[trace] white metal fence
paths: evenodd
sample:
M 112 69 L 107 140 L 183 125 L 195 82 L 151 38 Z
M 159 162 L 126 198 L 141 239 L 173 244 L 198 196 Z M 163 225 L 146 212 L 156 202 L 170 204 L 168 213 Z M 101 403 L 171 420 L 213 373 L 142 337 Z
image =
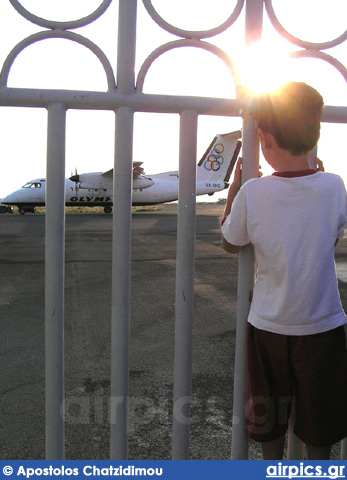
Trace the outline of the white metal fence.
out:
M 9 0 L 18 13 L 44 30 L 23 40 L 9 54 L 3 66 L 0 78 L 0 106 L 36 107 L 48 109 L 46 224 L 45 318 L 46 329 L 46 459 L 60 459 L 64 458 L 64 419 L 61 413 L 64 397 L 64 254 L 65 220 L 64 216 L 65 138 L 66 113 L 68 109 L 110 110 L 115 112 L 116 118 L 114 174 L 114 199 L 113 230 L 111 378 L 111 418 L 110 459 L 127 459 L 130 299 L 130 263 L 133 121 L 135 112 L 175 113 L 180 115 L 179 180 L 179 198 L 176 285 L 176 316 L 174 379 L 174 406 L 184 401 L 185 417 L 189 417 L 191 396 L 191 374 L 194 275 L 195 211 L 197 124 L 198 115 L 241 116 L 247 98 L 241 97 L 242 89 L 236 68 L 227 54 L 205 39 L 230 29 L 244 8 L 246 17 L 244 43 L 249 45 L 261 38 L 264 6 L 273 25 L 281 34 L 301 49 L 292 56 L 317 58 L 328 62 L 340 72 L 347 82 L 347 70 L 342 64 L 322 51 L 347 40 L 347 32 L 329 42 L 314 44 L 297 39 L 284 30 L 276 18 L 271 0 L 237 0 L 234 9 L 224 23 L 218 27 L 207 31 L 186 31 L 170 25 L 157 13 L 150 0 L 142 0 L 146 10 L 157 24 L 180 39 L 161 46 L 146 59 L 135 78 L 135 67 L 137 0 L 119 0 L 117 79 L 108 59 L 101 49 L 87 38 L 72 31 L 96 20 L 105 12 L 113 0 L 103 0 L 98 8 L 88 16 L 76 21 L 58 22 L 46 20 L 32 14 L 16 0 Z M 17 56 L 26 46 L 49 38 L 62 38 L 77 42 L 93 52 L 104 67 L 108 88 L 107 92 L 12 88 L 7 87 L 8 75 Z M 143 83 L 153 61 L 169 49 L 192 46 L 206 50 L 221 58 L 227 65 L 234 79 L 237 96 L 233 99 L 143 94 Z M 233 426 L 232 441 L 232 459 L 246 459 L 248 448 L 245 430 L 244 406 L 246 402 L 245 360 L 245 332 L 249 303 L 249 293 L 254 283 L 255 265 L 252 248 L 248 247 L 241 252 L 239 262 L 237 331 L 234 395 L 234 416 L 237 420 Z M 243 182 L 257 175 L 259 151 L 257 137 L 252 118 L 243 117 L 243 155 L 244 161 Z M 180 422 L 173 414 L 172 459 L 188 459 L 189 437 L 189 424 Z M 334 107 L 326 106 L 322 121 L 347 123 L 347 107 Z M 291 456 L 296 456 L 296 443 L 291 436 L 289 452 Z M 347 447 L 345 441 L 341 450 L 342 458 L 347 459 Z

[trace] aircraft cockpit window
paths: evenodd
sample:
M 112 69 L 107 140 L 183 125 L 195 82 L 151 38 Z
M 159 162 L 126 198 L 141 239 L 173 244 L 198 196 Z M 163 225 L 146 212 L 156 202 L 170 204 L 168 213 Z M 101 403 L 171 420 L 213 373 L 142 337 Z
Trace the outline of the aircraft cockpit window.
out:
M 33 182 L 30 182 L 26 184 L 21 188 L 41 188 L 41 183 L 37 182 L 31 183 Z

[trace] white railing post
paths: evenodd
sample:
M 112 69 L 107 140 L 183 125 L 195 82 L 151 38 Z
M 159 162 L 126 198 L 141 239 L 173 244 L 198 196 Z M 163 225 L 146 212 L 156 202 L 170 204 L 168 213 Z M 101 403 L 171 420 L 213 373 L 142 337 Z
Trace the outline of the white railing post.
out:
M 115 155 L 113 181 L 113 231 L 112 292 L 111 335 L 111 387 L 110 410 L 110 460 L 125 460 L 128 456 L 128 431 L 129 375 L 130 309 L 131 287 L 131 237 L 132 171 L 133 135 L 134 111 L 128 107 L 120 107 L 116 112 Z M 119 0 L 118 63 L 117 85 L 120 93 L 134 93 L 134 74 L 137 0 Z
M 300 460 L 304 458 L 305 446 L 303 442 L 295 435 L 294 430 L 294 418 L 292 414 L 289 420 L 288 438 L 287 453 L 287 460 Z
M 288 437 L 287 448 L 287 460 L 300 460 L 304 458 L 305 446 L 303 442 L 296 436 L 294 432 L 295 418 L 295 403 L 294 403 L 289 421 Z M 311 168 L 316 168 L 316 162 L 315 160 L 317 156 L 317 147 L 315 147 L 311 153 L 309 162 Z
M 46 459 L 53 460 L 59 460 L 64 459 L 64 326 L 64 285 L 65 235 L 65 144 L 66 110 L 64 104 L 53 104 L 48 107 L 47 169 L 46 182 L 46 215 L 45 260 L 45 375 L 46 381 L 45 385 L 46 395 Z
M 191 396 L 192 366 L 192 341 L 194 294 L 195 250 L 196 215 L 196 161 L 197 139 L 197 112 L 188 111 L 181 113 L 180 122 L 179 176 L 179 196 L 177 242 L 176 277 L 175 326 L 174 386 L 173 405 L 173 423 L 172 460 L 181 460 L 188 459 L 189 453 L 189 443 Z
M 236 342 L 234 378 L 233 415 L 231 457 L 234 460 L 248 459 L 248 440 L 246 430 L 247 379 L 247 319 L 250 307 L 250 295 L 254 285 L 255 273 L 255 259 L 253 246 L 248 245 L 239 253 L 238 278 L 237 309 Z M 242 184 L 250 179 L 258 176 L 259 156 L 259 140 L 253 119 L 246 110 L 243 120 L 243 144 L 242 153 L 243 157 Z M 245 35 L 245 42 L 248 47 L 262 38 L 263 0 L 246 0 Z
M 343 460 L 347 460 L 347 437 L 341 441 L 340 450 L 340 459 Z
M 127 107 L 123 107 L 117 110 L 116 123 L 116 140 L 114 173 L 113 220 L 113 244 L 112 289 L 111 343 L 111 364 L 110 447 L 110 460 L 126 460 L 128 455 L 128 424 L 129 364 L 130 320 L 131 274 L 131 206 L 132 184 L 132 161 L 133 111 Z
M 250 296 L 253 289 L 255 276 L 255 259 L 253 245 L 248 245 L 243 248 L 239 254 L 238 275 L 237 309 L 236 342 L 234 376 L 233 415 L 232 435 L 231 458 L 234 460 L 245 460 L 248 456 L 248 440 L 246 430 L 247 379 L 247 320 L 250 307 Z M 243 160 L 242 183 L 257 176 L 258 172 L 259 156 L 259 144 L 256 130 L 254 125 L 254 121 L 250 116 L 245 116 L 243 123 Z

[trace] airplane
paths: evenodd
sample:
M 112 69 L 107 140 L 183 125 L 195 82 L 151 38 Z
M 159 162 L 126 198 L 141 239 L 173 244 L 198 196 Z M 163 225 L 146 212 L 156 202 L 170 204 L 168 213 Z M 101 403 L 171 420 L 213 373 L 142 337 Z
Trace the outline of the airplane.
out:
M 212 195 L 216 192 L 221 191 L 229 186 L 228 182 L 241 148 L 241 131 L 237 131 L 226 134 L 220 134 L 216 135 L 198 164 L 197 169 L 197 195 Z M 104 206 L 104 213 L 111 213 L 113 204 L 113 169 L 103 172 L 96 172 L 73 175 L 65 181 L 66 206 Z M 133 162 L 133 182 L 132 205 L 136 206 L 143 205 L 154 205 L 178 200 L 178 171 L 173 171 L 155 174 L 148 176 L 144 174 L 144 170 L 141 166 L 143 162 Z M 2 199 L 4 205 L 17 206 L 21 215 L 28 212 L 35 213 L 35 207 L 45 205 L 45 178 L 38 178 L 28 182 L 21 188 Z

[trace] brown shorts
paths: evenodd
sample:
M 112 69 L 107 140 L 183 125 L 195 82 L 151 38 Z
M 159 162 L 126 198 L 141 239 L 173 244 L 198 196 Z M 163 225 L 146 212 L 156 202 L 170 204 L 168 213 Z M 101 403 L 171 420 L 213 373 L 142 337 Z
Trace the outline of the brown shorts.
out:
M 247 428 L 248 436 L 256 441 L 263 442 L 274 440 L 286 433 L 295 393 L 295 414 L 294 433 L 307 445 L 321 447 L 335 443 L 347 436 L 347 359 L 345 331 L 343 326 L 330 331 L 313 335 L 299 336 L 287 336 L 260 330 L 248 323 L 248 364 L 249 396 L 246 409 L 247 413 Z

